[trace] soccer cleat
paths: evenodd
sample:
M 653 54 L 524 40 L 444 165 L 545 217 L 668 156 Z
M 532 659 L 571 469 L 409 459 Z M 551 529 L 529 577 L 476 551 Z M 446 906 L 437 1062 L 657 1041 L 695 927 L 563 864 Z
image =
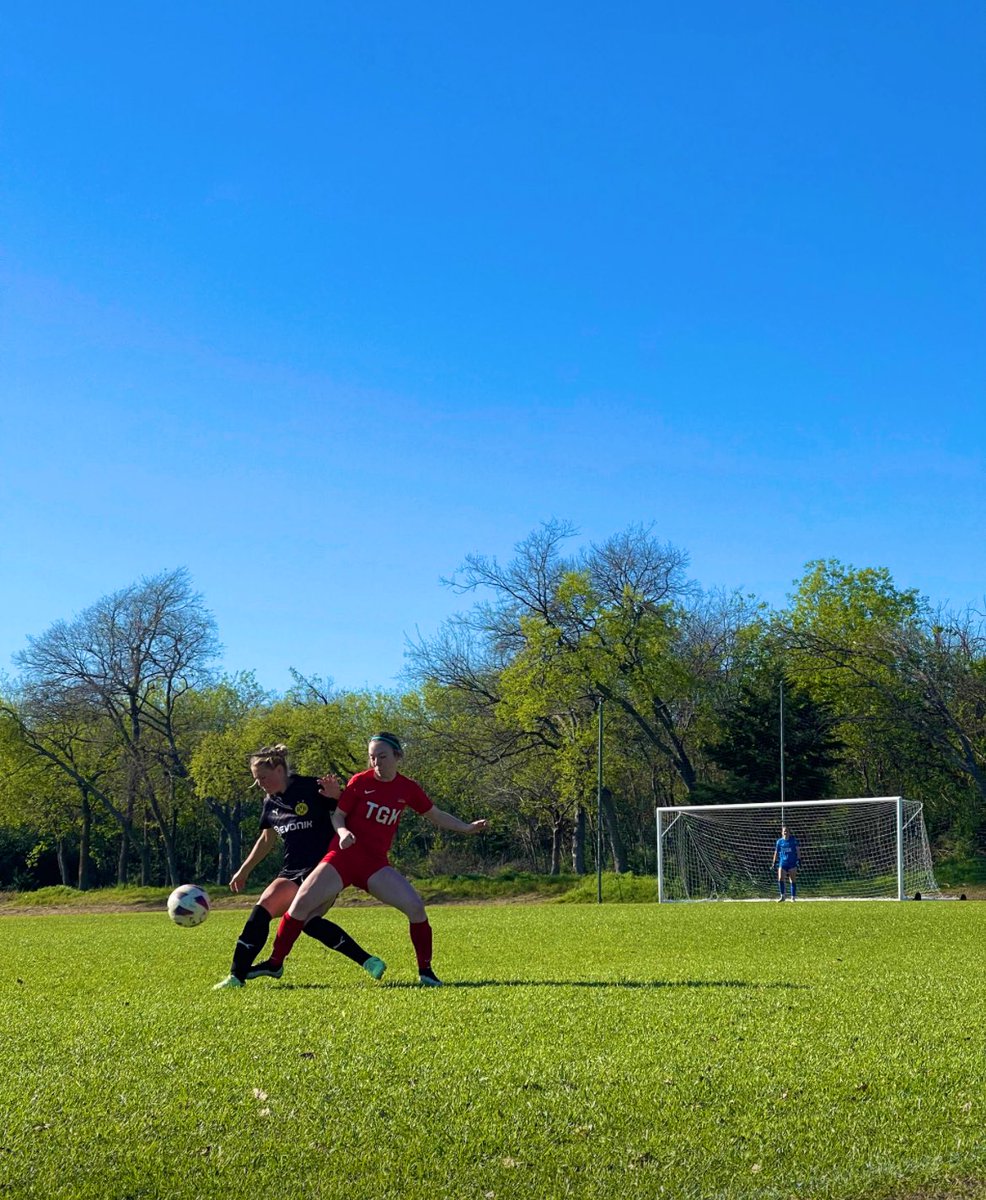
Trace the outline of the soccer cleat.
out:
M 777 902 L 783 902 L 785 901 L 786 897 L 782 895 L 778 897 Z
M 443 986 L 441 981 L 430 968 L 426 968 L 419 971 L 419 981 L 422 987 L 436 987 Z
M 231 973 L 220 982 L 213 986 L 213 990 L 219 990 L 233 988 L 241 988 L 245 986 L 244 982 Z
M 375 956 L 371 956 L 362 964 L 362 968 L 373 978 L 377 980 L 381 979 L 386 969 L 386 963 L 380 958 Z
M 246 974 L 246 978 L 250 980 L 263 977 L 277 979 L 281 978 L 283 974 L 283 964 L 274 965 L 269 958 L 253 966 Z

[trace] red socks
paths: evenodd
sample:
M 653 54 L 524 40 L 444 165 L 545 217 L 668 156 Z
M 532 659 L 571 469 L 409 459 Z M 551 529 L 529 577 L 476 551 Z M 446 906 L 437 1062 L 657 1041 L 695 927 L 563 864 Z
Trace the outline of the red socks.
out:
M 409 923 L 410 936 L 416 954 L 419 971 L 430 968 L 432 956 L 432 929 L 427 919 L 423 923 Z
M 274 941 L 270 959 L 274 965 L 279 966 L 287 956 L 304 929 L 305 923 L 285 913 L 280 921 Z

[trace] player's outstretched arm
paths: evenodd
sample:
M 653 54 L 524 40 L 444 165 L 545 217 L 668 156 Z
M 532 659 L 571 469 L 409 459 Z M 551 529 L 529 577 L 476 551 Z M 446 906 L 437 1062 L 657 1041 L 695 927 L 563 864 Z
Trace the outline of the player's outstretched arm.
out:
M 273 829 L 267 828 L 262 830 L 250 853 L 230 880 L 229 886 L 231 891 L 238 893 L 243 890 L 253 869 L 273 850 L 277 842 L 277 836 Z
M 484 819 L 468 822 L 463 821 L 452 814 L 433 806 L 422 815 L 438 828 L 464 834 L 478 834 L 484 832 L 488 825 L 488 821 Z

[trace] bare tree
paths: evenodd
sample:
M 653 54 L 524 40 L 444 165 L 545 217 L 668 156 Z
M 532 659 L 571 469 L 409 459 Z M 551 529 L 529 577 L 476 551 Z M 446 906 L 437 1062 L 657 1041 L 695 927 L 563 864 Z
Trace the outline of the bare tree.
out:
M 566 707 L 570 707 L 573 688 L 589 711 L 600 696 L 623 712 L 642 737 L 668 758 L 688 791 L 697 780 L 686 739 L 696 691 L 695 668 L 709 669 L 698 651 L 710 649 L 710 639 L 692 636 L 711 622 L 700 604 L 701 592 L 686 576 L 687 555 L 653 537 L 650 528 L 638 526 L 568 558 L 561 549 L 575 531 L 568 523 L 553 521 L 542 526 L 517 546 L 514 559 L 505 566 L 486 556 L 469 556 L 460 574 L 445 582 L 461 593 L 490 592 L 493 599 L 479 602 L 468 614 L 455 618 L 436 639 L 411 646 L 410 659 L 419 677 L 430 677 L 497 705 L 494 667 L 516 661 L 520 654 L 540 656 L 545 665 L 546 693 L 556 694 L 561 673 L 567 681 Z M 551 729 L 551 710 L 546 706 L 539 722 L 532 722 L 526 733 L 533 738 Z
M 178 715 L 183 696 L 191 689 L 208 681 L 212 662 L 218 651 L 214 621 L 191 586 L 187 570 L 179 569 L 150 577 L 105 597 L 70 621 L 58 621 L 40 636 L 28 638 L 28 647 L 14 658 L 22 673 L 19 682 L 23 711 L 41 722 L 53 706 L 67 707 L 107 722 L 119 749 L 125 778 L 123 802 L 106 806 L 116 813 L 122 832 L 120 874 L 123 878 L 137 815 L 146 806 L 161 836 L 169 882 L 177 882 L 174 828 L 175 813 L 189 770 L 181 745 Z M 64 754 L 49 745 L 52 760 L 75 779 L 79 773 Z M 148 881 L 148 846 L 141 844 L 142 879 Z M 95 796 L 103 792 L 93 781 L 86 780 Z

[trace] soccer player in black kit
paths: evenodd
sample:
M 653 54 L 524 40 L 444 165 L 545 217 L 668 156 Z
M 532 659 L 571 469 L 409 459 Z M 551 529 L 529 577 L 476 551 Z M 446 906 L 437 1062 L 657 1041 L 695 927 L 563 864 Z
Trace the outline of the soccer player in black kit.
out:
M 322 792 L 323 780 L 295 774 L 289 769 L 286 746 L 277 745 L 259 750 L 250 757 L 250 768 L 256 784 L 266 792 L 261 815 L 261 833 L 251 852 L 229 883 L 231 891 L 241 893 L 254 867 L 274 849 L 279 837 L 284 846 L 284 859 L 281 872 L 265 890 L 248 919 L 237 942 L 229 975 L 215 986 L 215 990 L 244 987 L 247 980 L 263 976 L 279 978 L 284 967 L 253 969 L 255 960 L 266 943 L 271 921 L 284 915 L 308 874 L 320 863 L 335 832 L 331 819 L 337 801 Z M 381 979 L 387 964 L 368 953 L 336 924 L 318 916 L 305 924 L 304 933 L 351 959 L 376 979 Z

